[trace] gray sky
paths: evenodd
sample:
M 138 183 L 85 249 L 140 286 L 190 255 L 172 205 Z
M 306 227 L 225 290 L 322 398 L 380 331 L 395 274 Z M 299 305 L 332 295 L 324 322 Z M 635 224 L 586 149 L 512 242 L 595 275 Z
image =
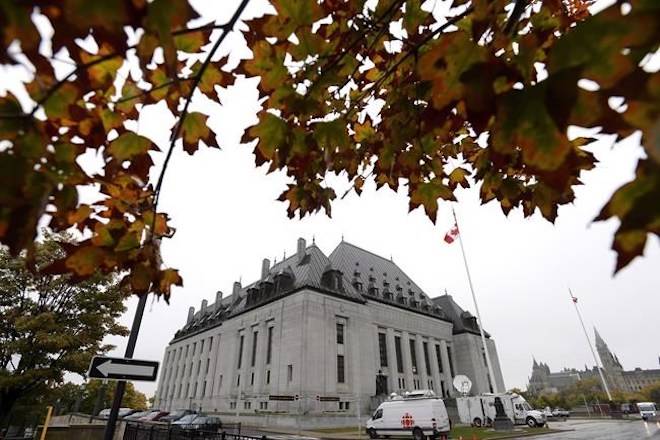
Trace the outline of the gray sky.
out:
M 233 282 L 241 277 L 245 285 L 258 277 L 262 258 L 279 259 L 295 251 L 295 240 L 301 236 L 311 242 L 313 236 L 323 252 L 329 253 L 343 237 L 348 241 L 385 257 L 391 256 L 432 298 L 448 290 L 462 306 L 474 312 L 458 243 L 448 245 L 441 239 L 452 224 L 450 204 L 442 202 L 435 227 L 419 209 L 408 214 L 407 196 L 385 189 L 378 191 L 368 182 L 361 197 L 352 194 L 333 205 L 333 218 L 318 214 L 300 221 L 286 218 L 285 205 L 275 200 L 289 180 L 282 174 L 269 174 L 255 167 L 252 146 L 239 145 L 242 129 L 256 120 L 257 96 L 254 82 L 248 81 L 221 93 L 223 107 L 198 99 L 195 106 L 211 113 L 209 121 L 223 147 L 222 151 L 204 148 L 192 157 L 178 150 L 173 157 L 164 184 L 160 208 L 170 214 L 177 231 L 173 239 L 163 242 L 163 258 L 168 265 L 180 269 L 185 286 L 174 290 L 169 307 L 161 300 L 148 303 L 135 354 L 135 358 L 162 360 L 164 349 L 176 330 L 185 323 L 189 305 L 198 309 L 203 298 L 213 302 L 217 289 L 229 294 Z M 555 226 L 536 215 L 526 220 L 518 210 L 505 217 L 495 202 L 481 207 L 476 189 L 460 190 L 456 208 L 485 327 L 493 335 L 498 347 L 506 388 L 525 387 L 531 370 L 532 357 L 548 363 L 553 370 L 594 364 L 567 291 L 569 285 L 578 298 L 587 327 L 597 326 L 604 339 L 618 355 L 625 368 L 658 368 L 658 347 L 651 335 L 660 334 L 660 294 L 660 248 L 654 236 L 648 242 L 644 258 L 639 258 L 613 278 L 615 255 L 610 248 L 617 221 L 590 223 L 616 188 L 633 177 L 636 160 L 643 155 L 636 135 L 613 147 L 610 139 L 590 147 L 600 162 L 595 170 L 583 174 L 584 186 L 578 187 L 576 203 L 561 208 Z M 164 127 L 173 120 L 158 105 L 142 113 L 137 129 L 164 147 L 170 133 Z M 222 2 L 197 2 L 207 18 L 226 19 L 233 9 Z M 225 47 L 235 54 L 246 54 L 241 36 L 234 34 Z M 131 300 L 122 322 L 130 326 L 137 300 Z M 341 195 L 347 186 L 343 178 L 329 180 Z M 111 339 L 119 347 L 113 354 L 122 356 L 126 340 L 120 337 Z M 0 69 L 0 79 L 17 79 L 20 73 Z M 138 389 L 152 395 L 156 384 L 136 383 Z M 263 2 L 253 2 L 247 16 L 263 9 Z M 89 155 L 84 162 L 91 167 L 97 158 Z M 160 166 L 162 154 L 154 158 Z

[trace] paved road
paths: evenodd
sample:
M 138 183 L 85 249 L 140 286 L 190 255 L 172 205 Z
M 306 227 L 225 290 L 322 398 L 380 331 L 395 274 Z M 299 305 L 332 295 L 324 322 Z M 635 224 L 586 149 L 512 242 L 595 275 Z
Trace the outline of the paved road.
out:
M 526 437 L 527 440 L 555 440 L 559 439 L 564 440 L 590 440 L 594 439 L 603 440 L 626 440 L 647 439 L 660 440 L 660 422 L 627 421 L 615 420 L 574 420 L 572 421 L 554 423 L 550 422 L 550 427 L 558 429 L 571 429 L 575 430 L 554 434 L 549 434 L 540 436 Z

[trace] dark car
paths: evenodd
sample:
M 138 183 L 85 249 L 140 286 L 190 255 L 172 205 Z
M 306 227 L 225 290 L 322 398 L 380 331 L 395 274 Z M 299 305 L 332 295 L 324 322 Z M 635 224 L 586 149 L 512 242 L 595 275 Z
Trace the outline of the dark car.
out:
M 185 416 L 193 414 L 197 414 L 195 412 L 189 409 L 178 409 L 180 410 L 175 410 L 171 412 L 167 415 L 163 417 L 160 418 L 159 421 L 169 423 L 171 423 L 179 420 Z
M 127 421 L 136 421 L 148 415 L 153 411 L 150 410 L 145 410 L 147 411 L 142 411 L 136 412 L 125 417 L 123 419 Z
M 150 413 L 145 416 L 142 417 L 138 420 L 143 421 L 160 421 L 161 419 L 169 414 L 169 412 L 165 411 L 158 410 L 156 409 L 157 410 L 152 410 Z
M 198 415 L 191 415 L 185 416 L 177 421 L 172 423 L 172 426 L 180 429 L 210 432 L 219 432 L 222 428 L 222 423 L 218 417 L 196 414 Z

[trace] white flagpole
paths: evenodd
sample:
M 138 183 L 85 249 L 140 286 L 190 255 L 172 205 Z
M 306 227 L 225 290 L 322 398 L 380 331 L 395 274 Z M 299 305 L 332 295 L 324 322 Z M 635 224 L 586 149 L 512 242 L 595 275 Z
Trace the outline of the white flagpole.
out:
M 452 211 L 454 218 L 456 227 L 458 228 L 458 236 L 464 262 L 466 272 L 477 318 L 483 347 L 485 355 L 488 372 L 494 393 L 499 393 L 498 388 L 493 371 L 492 365 L 488 348 L 487 349 L 485 334 L 483 328 L 482 321 L 476 298 L 465 252 L 461 236 L 462 234 L 459 226 L 458 225 L 457 217 L 455 211 L 452 206 Z
M 601 367 L 589 337 L 580 312 L 577 303 L 576 299 L 573 295 L 571 289 L 569 288 L 569 292 L 580 322 L 581 324 L 586 338 L 594 360 L 596 364 L 596 368 L 598 369 L 601 380 L 609 400 L 612 401 L 612 397 Z

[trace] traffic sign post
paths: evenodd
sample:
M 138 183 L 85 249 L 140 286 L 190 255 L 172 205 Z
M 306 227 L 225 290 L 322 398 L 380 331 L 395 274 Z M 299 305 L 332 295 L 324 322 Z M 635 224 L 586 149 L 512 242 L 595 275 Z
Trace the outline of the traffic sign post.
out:
M 101 356 L 96 356 L 91 361 L 88 374 L 88 378 L 93 378 L 107 380 L 113 380 L 148 381 L 152 382 L 156 380 L 159 363 L 155 361 L 138 360 L 127 358 L 116 358 Z
M 123 397 L 126 385 L 126 381 L 120 380 L 117 384 L 115 391 L 112 407 L 106 426 L 104 434 L 104 440 L 113 440 L 119 410 Z M 131 359 L 133 355 L 146 303 L 147 295 L 143 294 L 139 298 L 136 312 L 134 318 L 125 354 L 125 358 Z

